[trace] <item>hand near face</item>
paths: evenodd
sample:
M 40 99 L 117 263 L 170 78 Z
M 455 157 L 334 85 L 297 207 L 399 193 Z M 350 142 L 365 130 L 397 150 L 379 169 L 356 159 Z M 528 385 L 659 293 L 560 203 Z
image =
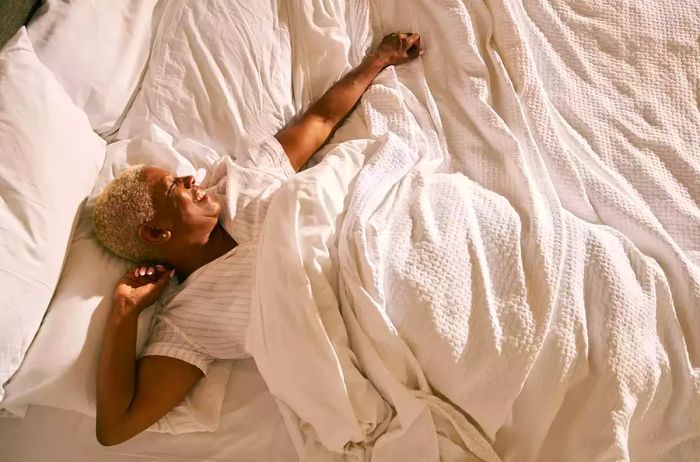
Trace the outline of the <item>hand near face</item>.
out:
M 168 285 L 170 280 L 174 274 L 174 270 L 169 270 L 161 265 L 141 265 L 129 269 L 118 282 L 114 292 L 114 299 L 125 315 L 132 312 L 139 313 L 144 309 L 154 303 L 159 297 Z

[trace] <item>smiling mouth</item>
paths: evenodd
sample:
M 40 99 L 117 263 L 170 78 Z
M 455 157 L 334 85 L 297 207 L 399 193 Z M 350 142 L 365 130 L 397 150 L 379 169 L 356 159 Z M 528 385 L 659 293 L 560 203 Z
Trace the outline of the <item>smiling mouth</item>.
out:
M 198 189 L 195 189 L 193 194 L 194 200 L 195 203 L 200 202 L 205 196 L 206 198 L 206 192 L 203 190 L 196 188 Z

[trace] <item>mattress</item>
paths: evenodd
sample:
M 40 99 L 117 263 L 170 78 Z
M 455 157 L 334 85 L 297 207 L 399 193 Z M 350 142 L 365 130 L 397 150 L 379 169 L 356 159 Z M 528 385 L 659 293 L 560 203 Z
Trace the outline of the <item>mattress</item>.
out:
M 0 444 L 2 461 L 25 462 L 50 461 L 61 462 L 74 462 L 149 461 L 170 462 L 194 460 L 201 461 L 264 461 L 277 462 L 296 461 L 297 457 L 283 420 L 273 399 L 252 360 L 235 361 L 224 401 L 221 422 L 217 431 L 185 434 L 175 436 L 159 433 L 145 432 L 122 444 L 111 447 L 100 447 L 95 438 L 95 422 L 93 418 L 78 413 L 40 406 L 31 406 L 24 419 L 0 418 Z

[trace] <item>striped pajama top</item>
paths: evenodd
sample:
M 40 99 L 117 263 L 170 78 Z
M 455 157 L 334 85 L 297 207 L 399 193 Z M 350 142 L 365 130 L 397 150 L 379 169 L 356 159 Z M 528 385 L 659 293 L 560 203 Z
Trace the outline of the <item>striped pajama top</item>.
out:
M 216 195 L 222 205 L 222 212 L 219 219 L 223 227 L 238 244 L 234 249 L 195 271 L 181 285 L 173 284 L 165 291 L 160 300 L 157 314 L 153 318 L 147 342 L 141 356 L 156 355 L 177 358 L 198 367 L 205 374 L 210 363 L 215 359 L 236 359 L 249 357 L 244 347 L 254 281 L 255 265 L 258 242 L 264 218 L 272 195 L 294 171 L 282 147 L 273 136 L 235 162 L 226 156 L 216 165 L 206 193 Z

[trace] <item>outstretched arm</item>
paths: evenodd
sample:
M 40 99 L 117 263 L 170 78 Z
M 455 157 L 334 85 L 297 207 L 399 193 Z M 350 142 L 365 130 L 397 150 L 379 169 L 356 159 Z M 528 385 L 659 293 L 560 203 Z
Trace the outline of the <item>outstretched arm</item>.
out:
M 295 122 L 278 133 L 276 137 L 284 149 L 295 171 L 299 171 L 306 162 L 326 141 L 335 129 L 346 117 L 354 107 L 379 72 L 387 66 L 405 63 L 422 55 L 423 51 L 420 44 L 420 37 L 418 33 L 408 34 L 396 33 L 385 36 L 378 49 L 367 56 L 360 65 L 353 69 L 334 85 Z

